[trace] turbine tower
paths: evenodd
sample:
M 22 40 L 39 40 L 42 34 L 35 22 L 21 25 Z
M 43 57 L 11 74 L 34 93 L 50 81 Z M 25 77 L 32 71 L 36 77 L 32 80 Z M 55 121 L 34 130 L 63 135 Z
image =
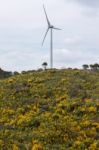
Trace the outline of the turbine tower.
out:
M 44 5 L 43 6 L 43 7 L 46 18 L 48 26 L 48 27 L 45 34 L 42 44 L 43 45 L 46 37 L 48 33 L 49 29 L 50 31 L 50 67 L 52 70 L 53 66 L 53 29 L 56 30 L 62 30 L 58 28 L 57 28 L 52 25 L 51 24 L 48 18 Z

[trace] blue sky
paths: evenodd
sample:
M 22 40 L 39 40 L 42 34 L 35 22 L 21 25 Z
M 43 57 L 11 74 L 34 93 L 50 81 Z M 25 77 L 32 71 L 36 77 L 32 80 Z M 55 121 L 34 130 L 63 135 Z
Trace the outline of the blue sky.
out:
M 47 61 L 49 65 L 50 55 L 50 49 L 49 44 L 50 40 L 49 33 L 42 48 L 41 44 L 47 27 L 47 25 L 42 5 L 44 3 L 50 20 L 52 24 L 62 29 L 62 31 L 54 31 L 54 51 L 53 49 L 54 57 L 54 67 L 60 68 L 75 67 L 80 67 L 86 63 L 90 64 L 95 62 L 99 63 L 99 23 L 99 1 L 97 0 L 40 0 L 4 0 L 0 2 L 0 67 L 5 70 L 20 71 L 24 70 L 37 69 L 42 67 L 42 62 Z

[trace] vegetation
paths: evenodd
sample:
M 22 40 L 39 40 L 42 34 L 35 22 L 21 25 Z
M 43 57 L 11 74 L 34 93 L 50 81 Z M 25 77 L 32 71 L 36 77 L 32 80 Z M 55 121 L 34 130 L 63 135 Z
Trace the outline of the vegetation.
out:
M 69 69 L 65 70 L 55 70 L 37 71 L 25 73 L 17 74 L 7 79 L 0 81 L 0 150 L 99 150 L 99 72 L 93 72 L 85 70 Z
M 96 64 L 91 64 L 90 66 L 91 70 L 95 71 L 99 71 L 99 64 L 95 63 Z
M 47 64 L 48 66 L 47 62 L 45 62 L 41 65 L 45 68 L 43 69 L 46 70 Z
M 12 76 L 12 72 L 5 71 L 0 68 L 0 79 L 8 78 L 8 77 Z
M 84 70 L 86 70 L 90 67 L 86 64 L 84 64 L 83 67 Z
M 85 64 L 82 66 L 84 70 L 90 69 L 91 71 L 98 72 L 99 70 L 99 64 L 97 63 L 93 64 L 89 64 L 91 65 Z

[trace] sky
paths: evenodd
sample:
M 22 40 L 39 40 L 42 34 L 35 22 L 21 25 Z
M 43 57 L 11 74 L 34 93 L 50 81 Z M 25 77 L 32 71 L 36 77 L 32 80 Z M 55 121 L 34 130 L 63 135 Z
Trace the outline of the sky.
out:
M 30 70 L 42 68 L 42 63 L 47 62 L 49 68 L 50 62 L 50 34 L 47 35 L 44 45 L 42 47 L 42 41 L 47 28 L 47 24 L 43 8 L 43 2 L 44 4 L 51 24 L 63 30 L 59 31 L 54 31 L 53 36 L 53 43 L 54 67 L 57 68 L 69 68 L 67 67 L 80 68 L 84 64 L 99 63 L 99 4 L 99 0 L 20 0 L 0 0 L 0 67 L 5 70 L 11 71 L 15 71 Z

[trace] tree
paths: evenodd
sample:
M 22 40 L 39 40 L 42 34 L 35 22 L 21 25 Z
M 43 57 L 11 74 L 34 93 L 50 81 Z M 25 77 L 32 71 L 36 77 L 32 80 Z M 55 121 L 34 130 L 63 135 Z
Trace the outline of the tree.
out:
M 41 65 L 45 68 L 43 69 L 46 70 L 47 64 L 48 66 L 47 62 L 45 62 Z
M 84 71 L 85 69 L 86 71 L 89 67 L 89 65 L 85 64 L 83 66 Z
M 92 71 L 94 67 L 93 64 L 90 64 L 90 68 Z
M 93 64 L 91 64 L 90 67 L 92 71 L 98 71 L 99 69 L 99 64 L 97 63 Z
M 12 72 L 6 71 L 5 71 L 0 68 L 0 79 L 6 78 L 12 76 Z
M 15 75 L 19 75 L 19 72 L 15 71 L 14 72 L 13 74 Z
M 94 69 L 95 71 L 99 70 L 99 64 L 97 63 L 94 64 Z

